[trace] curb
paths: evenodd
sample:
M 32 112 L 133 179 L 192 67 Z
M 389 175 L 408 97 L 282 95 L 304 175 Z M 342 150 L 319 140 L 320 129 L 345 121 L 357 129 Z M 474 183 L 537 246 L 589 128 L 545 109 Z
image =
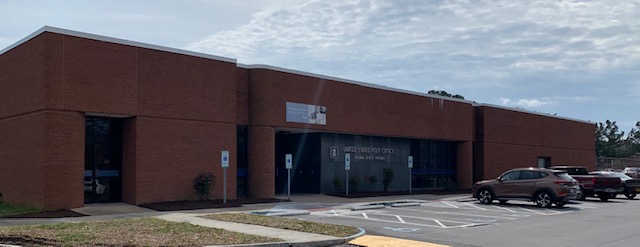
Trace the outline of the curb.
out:
M 262 247 L 306 247 L 327 246 L 331 246 L 344 244 L 350 240 L 360 237 L 366 234 L 365 230 L 361 228 L 357 228 L 361 231 L 360 232 L 351 236 L 329 240 L 314 241 L 308 242 L 282 242 L 262 243 L 250 244 L 228 245 L 213 245 L 208 247 L 228 246 L 233 247 L 247 247 L 251 246 Z

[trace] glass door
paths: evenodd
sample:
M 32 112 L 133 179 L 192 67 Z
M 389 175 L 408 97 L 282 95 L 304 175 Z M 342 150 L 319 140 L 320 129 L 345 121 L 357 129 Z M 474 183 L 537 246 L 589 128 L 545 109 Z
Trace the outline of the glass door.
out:
M 121 125 L 119 119 L 97 118 L 87 118 L 87 126 L 85 150 L 85 161 L 84 184 L 85 203 L 121 201 L 122 193 L 122 185 L 121 172 L 122 164 Z

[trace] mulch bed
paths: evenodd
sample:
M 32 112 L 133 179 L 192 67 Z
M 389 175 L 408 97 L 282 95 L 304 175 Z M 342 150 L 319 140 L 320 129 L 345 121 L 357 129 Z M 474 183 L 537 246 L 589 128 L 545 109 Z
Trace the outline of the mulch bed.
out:
M 22 214 L 12 215 L 1 217 L 0 218 L 56 218 L 73 217 L 77 217 L 88 216 L 71 210 L 65 209 L 59 209 L 61 210 L 47 211 L 32 213 L 28 213 Z

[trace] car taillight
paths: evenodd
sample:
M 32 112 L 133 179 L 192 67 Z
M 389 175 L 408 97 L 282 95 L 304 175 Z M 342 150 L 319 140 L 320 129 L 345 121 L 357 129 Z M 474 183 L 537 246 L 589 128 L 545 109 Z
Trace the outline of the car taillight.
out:
M 554 183 L 562 185 L 571 185 L 572 183 L 572 181 L 562 180 L 558 180 L 554 182 Z

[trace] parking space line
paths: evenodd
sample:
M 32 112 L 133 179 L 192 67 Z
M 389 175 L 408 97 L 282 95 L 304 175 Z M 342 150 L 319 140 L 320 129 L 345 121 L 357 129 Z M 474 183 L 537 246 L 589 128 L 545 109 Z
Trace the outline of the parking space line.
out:
M 449 228 L 443 224 L 439 221 L 437 220 L 433 220 L 442 227 L 445 228 Z
M 548 214 L 539 211 L 526 208 L 522 207 L 520 207 L 521 209 L 531 212 L 542 215 L 546 215 Z
M 516 213 L 516 211 L 505 207 L 498 206 L 492 205 L 492 207 L 503 210 L 513 213 Z
M 394 210 L 400 210 L 418 212 L 434 213 L 439 214 L 446 214 L 462 216 L 476 217 L 493 218 L 499 218 L 511 220 L 515 220 L 518 219 L 513 217 L 499 216 L 484 215 L 474 214 L 469 214 L 452 212 L 434 211 L 427 210 L 423 210 L 404 208 L 394 208 Z
M 396 217 L 400 222 L 405 223 L 407 223 L 398 215 L 396 215 Z
M 456 208 L 460 208 L 459 207 L 448 202 L 444 201 L 441 202 L 445 204 L 446 204 L 452 207 L 458 209 Z
M 484 210 L 486 211 L 487 209 L 474 205 L 470 203 L 463 203 L 469 206 L 473 207 L 477 209 Z
M 441 228 L 441 226 L 432 225 L 415 223 L 411 223 L 405 222 L 406 223 L 401 223 L 397 221 L 385 220 L 381 219 L 369 218 L 367 219 L 365 220 L 375 221 L 382 222 L 399 224 L 403 224 L 419 226 L 428 227 L 432 227 Z M 366 219 L 364 219 L 360 217 L 345 215 L 339 215 L 339 217 L 352 218 L 356 219 L 360 219 L 364 220 Z
M 363 217 L 366 219 L 368 219 L 369 218 L 366 213 L 362 213 Z
M 442 225 L 442 222 L 447 222 L 452 223 L 465 225 L 463 224 L 469 224 L 469 222 L 456 221 L 452 220 L 445 220 L 432 218 L 426 217 L 410 216 L 406 216 L 405 214 L 404 218 L 415 219 L 427 221 L 432 221 L 437 222 L 437 223 Z M 388 216 L 396 216 L 398 215 L 387 214 L 381 213 L 379 213 L 375 215 Z M 445 227 L 448 228 L 453 228 L 451 227 Z M 411 223 L 406 223 L 409 224 Z

